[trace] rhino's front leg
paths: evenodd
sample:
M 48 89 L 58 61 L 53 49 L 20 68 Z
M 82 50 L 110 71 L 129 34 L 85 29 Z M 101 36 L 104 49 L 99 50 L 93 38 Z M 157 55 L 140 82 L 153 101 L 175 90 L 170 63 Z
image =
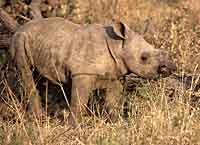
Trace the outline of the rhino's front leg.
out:
M 70 110 L 70 114 L 68 120 L 71 125 L 75 125 L 82 120 L 82 115 L 83 117 L 86 113 L 88 100 L 89 100 L 89 96 L 93 86 L 94 80 L 94 78 L 90 76 L 83 75 L 79 75 L 72 78 L 72 86 Z
M 121 83 L 119 82 L 121 81 L 116 80 L 114 81 L 110 81 L 108 84 L 108 86 L 106 90 L 105 99 L 105 103 L 106 107 L 105 105 L 107 112 L 107 116 L 110 122 L 114 123 L 118 120 L 120 113 L 120 111 L 123 105 L 122 95 L 123 87 Z

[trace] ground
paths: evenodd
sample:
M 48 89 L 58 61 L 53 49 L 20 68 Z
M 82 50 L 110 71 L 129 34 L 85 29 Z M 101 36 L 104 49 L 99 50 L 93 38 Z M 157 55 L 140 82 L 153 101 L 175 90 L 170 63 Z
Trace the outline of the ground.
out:
M 146 40 L 157 48 L 166 50 L 173 56 L 178 68 L 176 72 L 180 77 L 178 81 L 172 77 L 165 78 L 155 81 L 146 81 L 140 85 L 135 87 L 132 92 L 126 93 L 127 102 L 126 109 L 128 118 L 124 119 L 123 116 L 116 124 L 106 123 L 104 119 L 100 117 L 90 116 L 85 117 L 82 128 L 71 129 L 65 121 L 68 114 L 68 108 L 56 109 L 56 102 L 54 105 L 55 112 L 65 117 L 61 120 L 57 115 L 50 116 L 44 115 L 43 120 L 25 117 L 27 113 L 21 108 L 22 103 L 17 100 L 3 77 L 1 83 L 3 86 L 0 91 L 1 95 L 4 94 L 2 98 L 6 98 L 0 106 L 1 113 L 0 122 L 0 144 L 9 145 L 45 144 L 54 145 L 125 145 L 142 145 L 151 144 L 155 145 L 159 144 L 164 145 L 196 145 L 200 144 L 200 126 L 199 77 L 200 67 L 199 69 L 200 39 L 200 2 L 193 0 L 126 0 L 97 0 L 93 2 L 87 0 L 83 2 L 79 0 L 74 1 L 74 3 L 70 3 L 70 0 L 66 0 L 62 7 L 66 8 L 65 14 L 66 18 L 78 23 L 106 23 L 112 20 L 112 18 L 119 18 L 124 20 L 130 25 L 132 29 L 144 36 Z M 16 10 L 16 7 L 9 7 L 3 7 L 21 23 L 23 23 L 29 20 L 29 16 L 24 13 L 25 9 Z M 190 75 L 189 81 L 185 80 L 185 75 Z M 1 52 L 2 64 L 5 56 Z

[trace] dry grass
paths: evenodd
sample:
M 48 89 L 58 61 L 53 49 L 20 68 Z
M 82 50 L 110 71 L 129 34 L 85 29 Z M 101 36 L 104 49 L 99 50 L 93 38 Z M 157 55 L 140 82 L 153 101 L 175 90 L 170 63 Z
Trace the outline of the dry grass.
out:
M 169 79 L 162 79 L 156 82 L 148 82 L 141 87 L 137 87 L 136 90 L 128 95 L 128 121 L 121 120 L 115 124 L 106 123 L 102 118 L 96 117 L 85 117 L 84 126 L 81 128 L 72 129 L 64 122 L 62 124 L 58 118 L 46 116 L 44 120 L 26 117 L 26 111 L 21 107 L 23 103 L 16 99 L 15 95 L 10 90 L 4 79 L 0 82 L 4 84 L 0 93 L 3 94 L 5 99 L 0 107 L 1 114 L 0 121 L 0 144 L 5 145 L 21 145 L 36 144 L 40 145 L 44 144 L 55 145 L 125 145 L 138 145 L 156 144 L 167 145 L 196 145 L 200 144 L 200 114 L 198 89 L 195 96 L 193 91 L 195 86 L 195 78 L 187 90 L 181 82 L 177 84 Z M 114 18 L 119 18 L 124 20 L 136 31 L 142 34 L 145 30 L 144 36 L 148 42 L 158 48 L 167 50 L 173 55 L 178 66 L 177 73 L 199 73 L 200 35 L 200 29 L 198 12 L 200 8 L 200 2 L 194 6 L 187 0 L 127 0 L 98 0 L 94 1 L 90 0 L 76 0 L 68 17 L 71 21 L 82 23 L 107 23 Z M 65 109 L 61 111 L 65 118 L 69 111 Z

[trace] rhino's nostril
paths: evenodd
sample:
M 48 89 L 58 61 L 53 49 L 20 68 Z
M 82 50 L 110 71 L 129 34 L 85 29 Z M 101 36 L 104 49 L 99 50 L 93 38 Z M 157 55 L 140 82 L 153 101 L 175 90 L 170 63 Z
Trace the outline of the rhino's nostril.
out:
M 163 64 L 158 67 L 158 73 L 162 75 L 163 76 L 167 76 L 173 73 L 176 69 L 176 65 L 173 63 L 169 64 Z

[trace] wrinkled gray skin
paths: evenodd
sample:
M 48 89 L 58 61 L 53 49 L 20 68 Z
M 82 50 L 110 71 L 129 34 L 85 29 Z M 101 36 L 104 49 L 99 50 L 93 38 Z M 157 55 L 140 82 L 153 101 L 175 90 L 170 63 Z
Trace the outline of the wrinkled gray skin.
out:
M 70 22 L 61 18 L 46 18 L 48 19 L 35 20 L 31 21 L 18 29 L 12 40 L 12 45 L 10 51 L 12 57 L 21 73 L 23 85 L 27 96 L 32 96 L 30 99 L 34 111 L 39 112 L 39 98 L 32 75 L 32 70 L 35 69 L 43 76 L 55 83 L 63 82 L 67 83 L 72 78 L 71 102 L 70 104 L 71 112 L 69 116 L 69 121 L 74 124 L 81 116 L 84 112 L 89 99 L 89 93 L 96 88 L 101 88 L 106 89 L 105 98 L 105 103 L 107 107 L 109 116 L 112 121 L 116 120 L 119 107 L 121 104 L 121 94 L 122 88 L 118 78 L 128 73 L 133 73 L 144 78 L 156 78 L 161 74 L 169 75 L 176 67 L 166 52 L 156 49 L 148 43 L 139 35 L 134 32 L 125 24 L 121 22 L 114 23 L 108 26 L 104 26 L 99 24 L 93 24 L 85 26 L 81 26 Z

